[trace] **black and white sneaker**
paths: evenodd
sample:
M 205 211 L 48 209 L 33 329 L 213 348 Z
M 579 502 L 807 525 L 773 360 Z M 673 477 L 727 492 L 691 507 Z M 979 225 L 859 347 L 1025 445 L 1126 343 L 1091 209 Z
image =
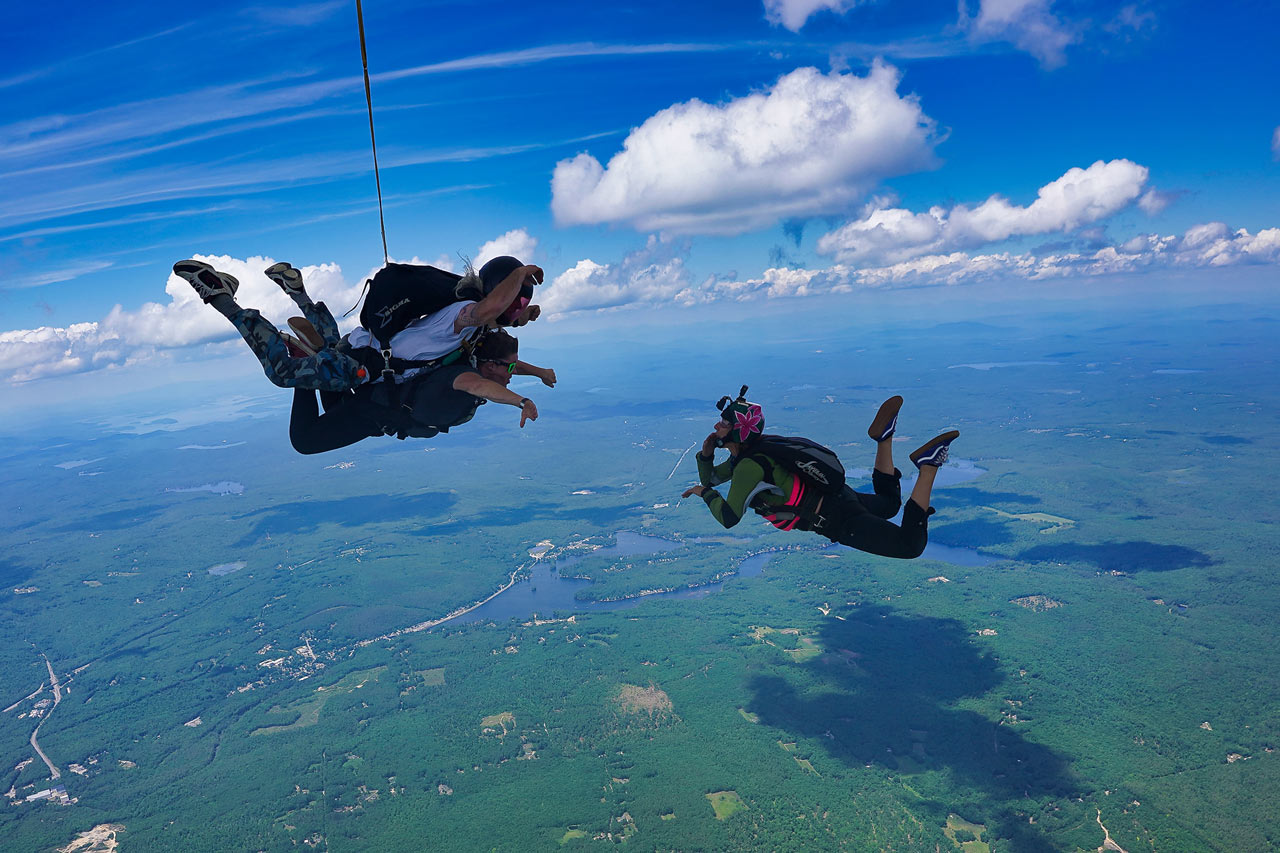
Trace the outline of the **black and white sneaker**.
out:
M 935 437 L 910 454 L 911 461 L 919 468 L 926 466 L 940 467 L 948 460 L 950 443 L 954 441 L 960 434 L 958 430 L 951 430 Z
M 890 439 L 893 435 L 897 425 L 899 411 L 903 403 L 903 398 L 899 395 L 895 395 L 882 403 L 868 430 L 869 437 L 878 442 Z
M 191 284 L 204 303 L 208 303 L 217 296 L 222 295 L 234 297 L 239 285 L 238 280 L 229 274 L 217 271 L 211 265 L 191 259 L 176 262 L 173 266 L 173 272 Z
M 264 271 L 265 275 L 275 283 L 288 295 L 293 296 L 304 292 L 302 274 L 288 262 L 279 262 L 269 267 Z

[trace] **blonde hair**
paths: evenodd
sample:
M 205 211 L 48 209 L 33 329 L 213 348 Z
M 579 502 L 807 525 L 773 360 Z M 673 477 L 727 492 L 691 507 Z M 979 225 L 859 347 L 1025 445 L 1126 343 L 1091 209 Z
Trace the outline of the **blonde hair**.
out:
M 462 253 L 458 253 L 464 265 L 464 273 L 455 287 L 455 296 L 460 299 L 477 301 L 484 296 L 482 281 L 470 258 Z

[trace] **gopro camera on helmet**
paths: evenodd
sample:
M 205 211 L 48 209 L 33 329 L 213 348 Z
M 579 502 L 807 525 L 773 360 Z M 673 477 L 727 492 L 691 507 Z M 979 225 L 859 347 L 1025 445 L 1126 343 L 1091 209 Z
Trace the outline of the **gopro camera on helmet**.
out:
M 737 397 L 732 400 L 727 394 L 717 402 L 716 407 L 720 412 L 722 421 L 730 426 L 730 432 L 724 437 L 716 437 L 716 447 L 724 447 L 727 442 L 745 443 L 762 433 L 764 422 L 761 406 L 745 400 L 748 387 L 745 383 L 741 388 Z

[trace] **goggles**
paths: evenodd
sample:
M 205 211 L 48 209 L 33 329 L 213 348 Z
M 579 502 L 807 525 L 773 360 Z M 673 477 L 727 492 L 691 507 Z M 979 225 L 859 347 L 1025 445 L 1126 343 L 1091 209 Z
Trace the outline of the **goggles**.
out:
M 481 359 L 480 361 L 484 363 L 490 363 L 502 365 L 506 366 L 506 371 L 509 376 L 513 375 L 518 363 L 517 361 L 508 362 L 503 360 L 493 359 Z

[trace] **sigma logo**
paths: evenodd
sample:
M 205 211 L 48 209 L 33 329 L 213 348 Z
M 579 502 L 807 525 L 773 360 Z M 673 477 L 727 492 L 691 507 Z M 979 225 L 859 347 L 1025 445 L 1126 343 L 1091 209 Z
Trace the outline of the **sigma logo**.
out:
M 815 481 L 824 485 L 830 484 L 829 482 L 816 463 L 809 461 L 796 463 L 796 467 L 802 472 Z
M 375 314 L 383 324 L 387 323 L 390 319 L 392 314 L 400 308 L 410 303 L 410 298 L 404 298 L 399 302 L 376 311 Z

